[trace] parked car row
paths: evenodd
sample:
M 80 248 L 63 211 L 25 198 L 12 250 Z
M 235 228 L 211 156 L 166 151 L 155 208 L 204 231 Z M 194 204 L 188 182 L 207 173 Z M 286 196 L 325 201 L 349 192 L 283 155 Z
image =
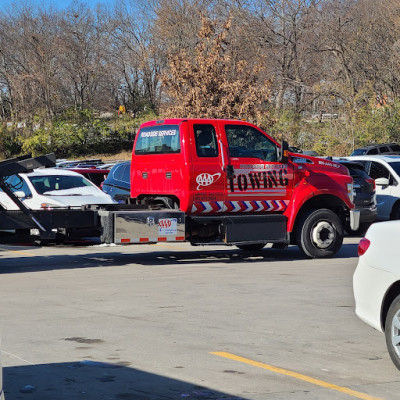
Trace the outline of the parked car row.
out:
M 356 208 L 361 211 L 360 227 L 354 234 L 363 234 L 372 222 L 376 220 L 400 219 L 400 157 L 392 155 L 370 156 L 364 155 L 341 158 L 336 158 L 332 161 L 341 163 L 347 167 L 354 182 L 354 201 Z M 79 168 L 71 162 L 64 162 L 64 168 L 54 169 L 53 175 L 59 175 L 58 179 L 65 180 L 70 171 L 82 175 L 101 189 L 97 193 L 107 194 L 113 202 L 124 203 L 130 195 L 130 172 L 131 164 L 129 160 L 115 164 L 111 169 L 99 168 L 102 164 L 94 165 L 84 168 Z M 43 204 L 50 203 L 56 206 L 74 206 L 84 204 L 85 200 L 101 204 L 105 201 L 103 197 L 97 196 L 90 198 L 83 194 L 85 190 L 76 188 L 73 192 L 58 191 L 54 194 L 52 190 L 45 190 L 46 196 L 52 196 L 53 201 L 44 200 L 42 193 L 34 187 L 32 187 L 31 176 L 21 174 L 20 178 L 16 175 L 8 178 L 8 182 L 20 198 L 30 207 L 35 209 Z M 0 191 L 0 202 L 2 207 L 8 209 L 16 209 L 16 205 L 4 193 Z M 102 161 L 97 159 L 91 161 L 97 163 Z M 39 176 L 43 172 L 36 172 Z M 351 229 L 346 229 L 351 234 Z M 18 179 L 23 181 L 17 183 Z M 71 194 L 70 199 L 67 194 Z

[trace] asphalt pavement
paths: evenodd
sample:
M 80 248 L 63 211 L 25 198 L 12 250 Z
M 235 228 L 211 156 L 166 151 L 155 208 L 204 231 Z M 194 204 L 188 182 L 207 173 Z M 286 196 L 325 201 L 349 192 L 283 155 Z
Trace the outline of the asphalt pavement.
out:
M 52 246 L 46 247 L 0 246 L 0 315 L 2 360 L 6 400 L 27 399 L 31 400 L 110 399 L 128 400 L 195 399 L 300 400 L 329 399 L 399 399 L 400 375 L 391 362 L 385 346 L 384 336 L 355 317 L 352 289 L 352 276 L 357 263 L 357 245 L 360 238 L 347 238 L 337 257 L 323 260 L 305 260 L 294 245 L 285 251 L 267 248 L 252 255 L 232 247 L 192 247 L 187 243 L 121 246 Z

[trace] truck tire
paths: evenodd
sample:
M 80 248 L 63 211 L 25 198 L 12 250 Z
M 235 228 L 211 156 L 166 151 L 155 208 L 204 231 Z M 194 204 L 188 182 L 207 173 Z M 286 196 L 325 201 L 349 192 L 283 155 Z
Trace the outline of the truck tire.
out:
M 301 217 L 297 225 L 296 234 L 296 242 L 302 253 L 309 258 L 318 258 L 331 257 L 337 253 L 342 245 L 344 232 L 342 222 L 334 212 L 328 209 L 311 209 L 304 213 Z
M 399 326 L 400 318 L 400 296 L 397 296 L 389 308 L 385 323 L 385 337 L 388 351 L 391 358 L 396 368 L 400 370 L 400 343 L 398 339 L 400 332 Z
M 238 248 L 245 251 L 256 251 L 261 250 L 264 246 L 265 248 L 265 244 L 261 243 L 257 243 L 255 244 L 249 244 L 237 245 Z

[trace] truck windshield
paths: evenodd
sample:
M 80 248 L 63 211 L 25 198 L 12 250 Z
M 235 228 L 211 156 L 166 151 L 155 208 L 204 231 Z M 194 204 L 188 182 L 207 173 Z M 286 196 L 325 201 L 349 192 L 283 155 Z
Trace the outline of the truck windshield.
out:
M 136 155 L 159 154 L 163 154 L 180 153 L 180 142 L 179 125 L 163 125 L 161 126 L 154 126 L 141 129 L 136 143 L 135 152 Z

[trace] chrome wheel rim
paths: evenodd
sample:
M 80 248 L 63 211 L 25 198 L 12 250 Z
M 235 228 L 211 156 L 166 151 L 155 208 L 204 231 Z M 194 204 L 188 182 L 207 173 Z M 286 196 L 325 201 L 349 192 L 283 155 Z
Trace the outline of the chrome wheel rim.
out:
M 335 239 L 335 232 L 334 228 L 330 222 L 326 221 L 318 221 L 314 226 L 311 233 L 312 240 L 318 248 L 325 249 L 332 245 Z
M 391 340 L 392 346 L 397 356 L 400 357 L 400 309 L 399 309 L 394 316 L 391 323 Z

